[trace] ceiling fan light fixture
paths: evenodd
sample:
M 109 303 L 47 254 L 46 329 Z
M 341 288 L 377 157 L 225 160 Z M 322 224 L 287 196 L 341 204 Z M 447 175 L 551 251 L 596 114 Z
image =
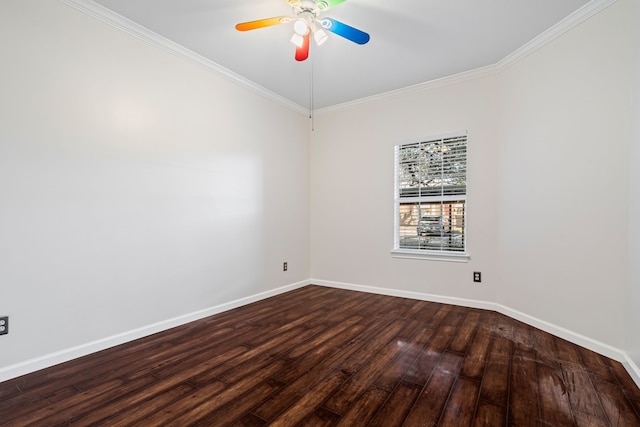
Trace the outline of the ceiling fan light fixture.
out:
M 291 38 L 290 40 L 291 42 L 292 43 L 299 48 L 300 48 L 303 46 L 304 42 L 304 38 L 302 35 L 295 33 L 294 33 Z
M 288 23 L 292 23 L 293 33 L 289 41 L 296 46 L 295 60 L 300 61 L 305 61 L 309 55 L 310 40 L 312 35 L 317 46 L 324 44 L 329 38 L 328 31 L 354 43 L 362 45 L 369 42 L 370 36 L 365 32 L 341 22 L 331 18 L 319 18 L 320 12 L 338 5 L 347 0 L 284 0 L 293 8 L 291 16 L 281 16 L 240 23 L 235 26 L 238 31 L 246 31 Z
M 314 30 L 314 39 L 316 43 L 317 46 L 321 46 L 323 44 L 328 40 L 328 36 L 326 32 L 322 29 L 319 28 Z
M 305 19 L 301 17 L 297 19 L 296 19 L 293 26 L 295 33 L 301 36 L 303 36 L 309 33 L 310 29 L 309 23 L 308 23 L 306 19 Z

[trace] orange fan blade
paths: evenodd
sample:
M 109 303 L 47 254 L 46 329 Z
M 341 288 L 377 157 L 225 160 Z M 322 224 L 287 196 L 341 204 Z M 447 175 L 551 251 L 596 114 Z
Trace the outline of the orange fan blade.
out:
M 291 18 L 286 16 L 281 16 L 277 17 L 269 18 L 259 20 L 241 23 L 238 24 L 234 27 L 239 31 L 245 31 L 257 29 L 272 26 L 286 23 L 291 21 Z
M 298 61 L 303 61 L 307 59 L 309 55 L 310 39 L 310 35 L 311 31 L 310 31 L 304 36 L 303 37 L 303 41 L 302 46 L 296 48 L 295 59 Z

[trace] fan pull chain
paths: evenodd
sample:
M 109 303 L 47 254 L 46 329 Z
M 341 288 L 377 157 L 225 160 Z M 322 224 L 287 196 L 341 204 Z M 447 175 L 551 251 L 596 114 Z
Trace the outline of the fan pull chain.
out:
M 311 130 L 314 131 L 314 62 L 312 57 L 310 60 L 310 83 L 309 94 L 310 106 L 309 117 L 311 121 Z

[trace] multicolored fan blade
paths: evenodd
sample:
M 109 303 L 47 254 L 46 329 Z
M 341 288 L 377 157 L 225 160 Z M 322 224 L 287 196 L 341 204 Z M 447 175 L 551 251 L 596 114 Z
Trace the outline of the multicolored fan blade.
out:
M 303 42 L 301 47 L 297 47 L 296 49 L 295 58 L 297 61 L 303 61 L 307 59 L 309 55 L 310 39 L 310 33 L 312 32 L 308 32 L 304 37 L 303 35 Z
M 291 18 L 286 16 L 281 16 L 277 17 L 269 18 L 259 20 L 241 23 L 238 24 L 234 27 L 239 31 L 245 31 L 257 29 L 272 26 L 286 23 L 291 21 Z
M 336 6 L 342 3 L 347 0 L 316 0 L 316 5 L 320 11 L 324 11 L 328 9 Z M 292 7 L 299 7 L 301 4 L 301 0 L 284 0 Z
M 353 42 L 361 45 L 365 44 L 369 42 L 370 38 L 369 34 L 341 22 L 335 20 L 331 18 L 323 18 L 321 21 L 321 26 L 328 31 L 332 32 Z
M 320 10 L 325 10 L 336 6 L 342 3 L 347 0 L 318 0 L 316 3 L 318 6 Z

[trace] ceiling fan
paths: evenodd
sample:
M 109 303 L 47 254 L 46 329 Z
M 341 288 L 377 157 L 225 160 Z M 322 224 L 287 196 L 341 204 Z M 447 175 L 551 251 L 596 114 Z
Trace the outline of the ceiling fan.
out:
M 347 0 L 285 0 L 293 9 L 294 16 L 280 16 L 236 24 L 235 28 L 240 31 L 245 31 L 293 22 L 294 32 L 290 41 L 296 46 L 295 60 L 302 61 L 308 59 L 310 40 L 312 34 L 317 46 L 321 45 L 328 39 L 327 30 L 355 43 L 363 45 L 370 40 L 369 34 L 329 17 L 320 18 L 319 14 Z

